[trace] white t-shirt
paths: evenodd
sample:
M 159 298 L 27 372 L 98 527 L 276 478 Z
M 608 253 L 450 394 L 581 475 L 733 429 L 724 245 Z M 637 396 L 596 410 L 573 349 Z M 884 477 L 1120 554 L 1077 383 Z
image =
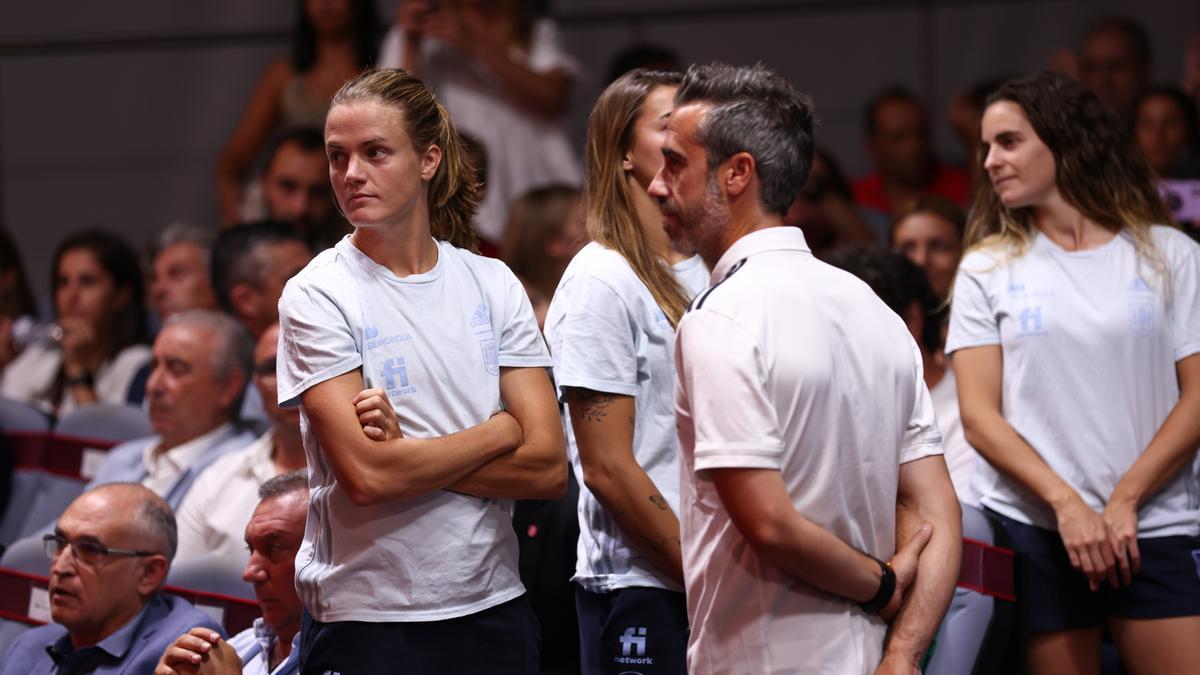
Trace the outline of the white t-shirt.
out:
M 945 462 L 958 498 L 960 502 L 977 507 L 979 497 L 974 484 L 977 462 L 983 461 L 973 447 L 969 445 L 965 439 L 957 397 L 956 379 L 952 368 L 947 367 L 941 380 L 929 390 L 937 421 L 942 437 Z
M 422 41 L 418 75 L 432 88 L 450 113 L 456 127 L 478 138 L 486 148 L 488 159 L 487 195 L 480 208 L 476 222 L 478 234 L 494 242 L 502 241 L 509 205 L 528 189 L 552 183 L 580 184 L 582 171 L 575 149 L 566 132 L 567 114 L 551 119 L 535 114 L 522 104 L 487 65 L 436 39 L 426 39 Z M 537 73 L 560 69 L 578 80 L 579 64 L 561 47 L 556 24 L 548 19 L 540 19 L 533 24 L 528 52 L 514 53 L 514 57 Z M 403 67 L 404 36 L 401 30 L 393 26 L 383 41 L 377 67 Z
M 577 387 L 634 397 L 636 406 L 633 445 L 634 457 L 676 514 L 679 506 L 678 440 L 674 414 L 674 328 L 622 255 L 595 242 L 587 244 L 569 264 L 554 294 L 544 326 L 554 361 L 555 380 L 559 387 Z M 564 422 L 570 459 L 580 488 L 578 511 L 580 531 L 574 580 L 587 590 L 599 593 L 627 587 L 655 587 L 678 591 L 683 590 L 631 544 L 612 517 L 586 487 L 568 410 L 564 407 Z M 708 271 L 697 255 L 674 266 L 675 275 L 690 297 L 708 284 Z
M 207 554 L 230 553 L 245 550 L 244 535 L 246 526 L 259 503 L 258 490 L 261 485 L 280 473 L 272 459 L 274 432 L 268 431 L 246 448 L 221 457 L 199 474 L 177 510 L 178 536 L 176 560 L 185 560 Z
M 56 344 L 42 343 L 29 346 L 6 367 L 0 380 L 0 397 L 31 403 L 46 412 L 60 417 L 77 407 L 69 387 L 65 387 L 61 401 L 51 400 L 50 395 L 52 386 L 62 367 L 62 353 Z M 95 392 L 101 404 L 126 404 L 131 383 L 138 372 L 152 357 L 151 347 L 138 344 L 127 347 L 102 364 L 94 374 Z
M 1145 259 L 1140 262 L 1132 237 L 1125 231 L 1098 248 L 1068 253 L 1038 233 L 1023 256 L 1014 256 L 997 249 L 975 251 L 964 257 L 956 279 L 946 353 L 965 348 L 999 344 L 1003 354 L 1002 414 L 1015 431 L 1096 511 L 1100 513 L 1119 480 L 1139 457 L 1179 399 L 1175 362 L 1200 351 L 1200 247 L 1178 230 L 1154 226 L 1151 236 L 1170 268 L 1170 293 Z M 1200 487 L 1191 464 L 1139 509 L 1139 537 L 1200 534 Z M 1056 519 L 1050 507 L 983 461 L 976 481 L 983 505 L 1020 522 L 1055 530 Z
M 885 560 L 893 555 L 897 489 L 900 464 L 942 452 L 933 410 L 923 379 L 920 352 L 905 325 L 862 281 L 813 257 L 799 228 L 775 227 L 748 234 L 729 247 L 712 272 L 713 287 L 698 296 L 679 325 L 677 344 L 677 407 L 682 463 L 680 516 L 690 626 L 688 665 L 692 675 L 737 673 L 840 674 L 871 673 L 880 661 L 887 626 L 878 616 L 866 614 L 855 603 L 814 590 L 758 557 L 735 527 L 712 482 L 708 471 L 723 468 L 778 469 L 797 511 L 856 549 Z
M 503 263 L 438 242 L 438 260 L 430 271 L 399 278 L 355 247 L 348 237 L 320 254 L 286 285 L 280 303 L 278 394 L 281 405 L 295 405 L 303 391 L 326 380 L 361 367 L 365 386 L 385 388 L 405 436 L 418 438 L 443 436 L 480 424 L 502 408 L 498 379 L 501 367 L 549 367 L 551 362 L 522 285 Z M 310 506 L 304 540 L 296 560 L 298 594 L 317 621 L 432 621 L 468 615 L 513 599 L 524 591 L 518 575 L 517 543 L 511 522 L 512 500 L 487 499 L 441 490 L 417 498 L 363 507 L 355 506 L 338 483 L 302 408 L 301 423 L 310 474 Z

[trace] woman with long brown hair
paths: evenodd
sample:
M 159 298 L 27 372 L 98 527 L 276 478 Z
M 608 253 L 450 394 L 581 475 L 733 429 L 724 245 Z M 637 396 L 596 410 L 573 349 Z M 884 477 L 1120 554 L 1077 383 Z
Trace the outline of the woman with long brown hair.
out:
M 975 478 L 982 505 L 1006 528 L 1021 563 L 1020 588 L 1032 673 L 1098 673 L 1102 628 L 1108 627 L 1128 668 L 1141 674 L 1191 671 L 1200 660 L 1200 582 L 1194 557 L 1200 548 L 1200 490 L 1195 469 L 1200 418 L 1200 248 L 1172 226 L 1155 188 L 1152 172 L 1117 116 L 1086 88 L 1062 74 L 1042 73 L 1005 83 L 989 97 L 981 125 L 981 165 L 990 181 L 978 187 L 967 230 L 967 248 L 954 288 L 947 351 L 953 357 L 965 435 L 986 461 Z
M 639 672 L 684 673 L 687 630 L 677 512 L 679 496 L 678 444 L 674 418 L 674 330 L 691 296 L 708 285 L 708 272 L 700 258 L 673 251 L 663 228 L 661 210 L 646 190 L 662 164 L 661 144 L 680 74 L 635 69 L 618 79 L 601 94 L 590 116 L 586 149 L 585 197 L 589 243 L 572 259 L 554 295 L 546 318 L 546 334 L 554 359 L 554 374 L 566 405 L 569 455 L 580 485 L 577 607 L 584 674 L 612 672 L 613 664 L 637 664 Z M 643 647 L 640 653 L 621 647 L 632 639 Z M 620 661 L 640 656 L 652 661 Z M 625 632 L 632 625 L 642 633 Z
M 565 454 L 552 387 L 544 369 L 551 363 L 521 284 L 502 262 L 476 255 L 470 222 L 476 199 L 474 175 L 447 111 L 418 79 L 401 70 L 375 70 L 351 80 L 334 96 L 324 130 L 333 193 L 354 231 L 288 282 L 280 302 L 279 396 L 281 405 L 301 405 L 311 490 L 307 532 L 297 558 L 296 588 L 312 619 L 302 632 L 301 661 L 303 673 L 343 672 L 496 673 L 524 674 L 538 670 L 537 629 L 518 574 L 516 537 L 511 525 L 512 498 L 558 498 L 566 485 Z

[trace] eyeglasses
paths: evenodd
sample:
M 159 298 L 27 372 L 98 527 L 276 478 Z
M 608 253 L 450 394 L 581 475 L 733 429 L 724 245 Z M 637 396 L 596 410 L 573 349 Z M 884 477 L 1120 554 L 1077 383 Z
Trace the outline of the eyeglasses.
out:
M 110 548 L 98 542 L 82 540 L 73 542 L 57 534 L 45 534 L 43 538 L 45 553 L 52 561 L 70 545 L 73 558 L 77 561 L 89 565 L 94 565 L 99 563 L 109 556 L 117 556 L 140 557 L 155 555 L 155 552 L 134 550 Z

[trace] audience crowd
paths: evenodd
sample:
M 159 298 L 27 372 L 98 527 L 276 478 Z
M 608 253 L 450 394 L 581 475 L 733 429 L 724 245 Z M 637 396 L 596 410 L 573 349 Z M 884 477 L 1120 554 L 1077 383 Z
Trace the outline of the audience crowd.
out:
M 471 239 L 455 243 L 500 257 L 517 277 L 549 346 L 573 471 L 565 498 L 519 500 L 514 521 L 522 579 L 542 623 L 542 673 L 605 672 L 591 639 L 620 660 L 643 635 L 609 622 L 621 609 L 606 593 L 624 584 L 657 598 L 681 651 L 688 640 L 679 541 L 679 473 L 674 422 L 671 343 L 687 304 L 708 285 L 710 261 L 676 255 L 669 247 L 652 181 L 662 164 L 659 148 L 682 68 L 670 51 L 642 43 L 620 54 L 590 122 L 587 148 L 574 147 L 564 125 L 582 74 L 550 18 L 535 15 L 529 2 L 404 0 L 391 26 L 382 26 L 371 1 L 300 2 L 291 55 L 269 65 L 220 157 L 216 173 L 221 222 L 209 228 L 178 222 L 164 228 L 144 257 L 119 232 L 95 229 L 73 233 L 58 245 L 50 270 L 50 313 L 38 312 L 28 274 L 9 234 L 0 229 L 0 397 L 33 407 L 51 421 L 90 405 L 125 405 L 144 411 L 153 435 L 114 446 L 61 516 L 4 548 L 0 566 L 48 576 L 52 623 L 20 635 L 0 658 L 0 673 L 115 672 L 170 674 L 299 672 L 302 604 L 294 583 L 309 506 L 309 472 L 318 433 L 297 407 L 282 407 L 281 300 L 289 281 L 303 270 L 325 269 L 353 229 L 331 191 L 324 124 L 334 95 L 369 66 L 404 68 L 428 84 L 459 128 L 480 195 Z M 980 508 L 980 480 L 1006 485 L 1007 460 L 997 459 L 988 415 L 999 408 L 1001 361 L 979 363 L 979 323 L 962 317 L 950 333 L 951 347 L 968 351 L 966 371 L 945 353 L 952 309 L 1002 291 L 986 271 L 959 271 L 971 258 L 969 224 L 997 205 L 972 199 L 989 180 L 988 147 L 1009 141 L 986 136 L 994 93 L 1009 85 L 993 77 L 954 97 L 947 117 L 968 158 L 964 167 L 942 160 L 934 150 L 932 102 L 903 87 L 885 86 L 863 106 L 862 131 L 873 167 L 859 178 L 846 176 L 833 148 L 818 146 L 806 181 L 782 216 L 819 258 L 862 279 L 906 325 L 914 343 L 954 490 L 963 507 Z M 1058 53 L 1050 67 L 1089 88 L 1117 116 L 1147 164 L 1168 209 L 1161 220 L 1200 240 L 1200 71 L 1178 84 L 1152 82 L 1153 40 L 1136 21 L 1112 16 L 1090 25 L 1078 50 Z M 216 557 L 251 586 L 263 612 L 252 628 L 235 636 L 184 601 L 161 592 L 171 570 Z M 363 425 L 386 437 L 388 420 L 408 413 L 362 399 Z M 605 382 L 604 367 L 637 363 L 627 382 Z M 642 454 L 646 434 L 661 434 L 670 457 Z M 994 383 L 996 399 L 958 397 L 981 382 Z M 367 348 L 383 336 L 373 323 L 353 338 Z M 1004 408 L 1015 388 L 1007 353 L 1003 365 Z M 1128 321 L 1148 331 L 1154 322 L 1134 303 Z M 1023 333 L 1041 331 L 1042 315 L 1020 316 Z M 628 70 L 653 67 L 659 79 L 621 79 Z M 532 345 L 529 364 L 548 365 L 543 346 Z M 630 485 L 646 486 L 650 503 L 626 494 Z M 0 444 L 0 471 L 11 472 L 6 447 Z M 388 370 L 409 386 L 402 361 Z M 1194 449 L 1178 465 L 1198 468 Z M 621 519 L 626 512 L 645 516 L 637 525 Z M 674 537 L 674 548 L 645 543 Z

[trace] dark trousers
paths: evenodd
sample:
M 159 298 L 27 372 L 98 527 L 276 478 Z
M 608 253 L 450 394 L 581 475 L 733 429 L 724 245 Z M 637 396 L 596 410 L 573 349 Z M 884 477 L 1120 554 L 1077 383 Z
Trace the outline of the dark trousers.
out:
M 300 646 L 301 675 L 368 675 L 403 672 L 407 675 L 476 675 L 482 673 L 502 675 L 528 675 L 538 672 L 539 627 L 525 597 L 520 597 L 470 615 L 442 621 L 377 623 L 357 622 L 319 623 L 305 615 Z
M 634 673 L 641 675 L 686 675 L 686 649 L 689 635 L 685 599 L 682 593 L 656 588 L 639 587 L 621 589 L 606 593 L 594 593 L 577 588 L 576 603 L 580 629 L 581 663 L 583 675 Z

